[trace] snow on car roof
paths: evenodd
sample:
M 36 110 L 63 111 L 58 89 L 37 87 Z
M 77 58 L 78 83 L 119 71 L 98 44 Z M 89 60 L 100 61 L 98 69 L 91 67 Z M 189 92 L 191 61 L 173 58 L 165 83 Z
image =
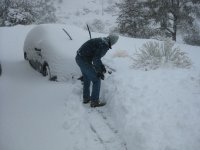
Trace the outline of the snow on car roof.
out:
M 78 49 L 83 43 L 89 39 L 89 37 L 88 32 L 76 27 L 63 25 L 59 24 L 43 24 L 37 26 L 30 31 L 27 36 L 24 45 L 24 49 L 27 49 L 27 47 L 34 46 L 41 49 L 45 47 L 47 49 L 45 50 L 51 51 L 51 50 L 61 54 L 61 55 L 74 56 L 74 55 Z M 72 38 L 72 40 L 70 40 L 69 36 L 62 30 L 64 29 L 69 33 Z

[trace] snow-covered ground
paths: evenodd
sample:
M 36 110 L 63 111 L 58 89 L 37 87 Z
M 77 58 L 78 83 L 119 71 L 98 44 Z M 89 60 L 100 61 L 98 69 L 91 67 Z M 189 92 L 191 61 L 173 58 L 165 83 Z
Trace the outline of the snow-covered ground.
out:
M 131 68 L 132 60 L 128 57 L 120 57 L 121 53 L 132 56 L 137 48 L 141 47 L 147 40 L 120 37 L 118 43 L 106 55 L 102 61 L 117 70 L 110 75 L 106 74 L 106 79 L 102 81 L 101 98 L 107 102 L 106 107 L 92 109 L 87 105 L 83 105 L 81 97 L 82 87 L 80 81 L 74 80 L 70 80 L 63 82 L 51 82 L 30 67 L 27 61 L 23 60 L 23 46 L 26 35 L 31 30 L 32 26 L 17 26 L 13 27 L 0 27 L 0 60 L 2 64 L 2 76 L 0 76 L 0 150 L 81 150 L 85 149 L 90 150 L 181 150 L 198 150 L 200 146 L 200 62 L 199 58 L 200 54 L 200 47 L 188 46 L 190 45 L 177 44 L 183 51 L 187 52 L 193 63 L 190 69 L 165 68 L 149 71 L 136 70 Z M 92 33 L 93 37 L 104 36 L 96 33 Z

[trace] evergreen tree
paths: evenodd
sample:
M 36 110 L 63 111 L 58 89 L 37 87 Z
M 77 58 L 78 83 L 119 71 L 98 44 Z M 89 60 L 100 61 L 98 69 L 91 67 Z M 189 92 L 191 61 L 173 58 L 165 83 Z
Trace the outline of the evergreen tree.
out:
M 155 23 L 159 24 L 160 28 L 160 30 L 164 31 L 167 36 L 171 36 L 173 40 L 177 41 L 176 40 L 177 30 L 179 30 L 191 27 L 192 25 L 193 27 L 193 22 L 195 18 L 194 15 L 198 13 L 198 11 L 196 12 L 194 11 L 197 6 L 196 4 L 200 3 L 198 1 L 186 0 L 148 0 L 148 2 L 152 16 L 155 20 Z
M 55 22 L 56 20 L 55 13 L 55 9 L 52 4 L 49 0 L 33 0 L 35 1 L 27 0 L 2 0 L 0 3 L 0 26 L 10 26 L 14 25 L 21 24 L 25 25 L 33 23 L 44 23 Z
M 56 18 L 55 13 L 56 9 L 55 8 L 50 0 L 40 0 L 35 4 L 34 15 L 36 18 L 36 22 L 37 24 L 44 23 L 49 23 L 56 22 Z
M 134 37 L 140 37 L 144 36 L 148 37 L 151 35 L 164 33 L 165 36 L 172 37 L 172 39 L 176 41 L 177 31 L 184 29 L 189 29 L 193 28 L 194 23 L 193 23 L 196 18 L 200 13 L 200 0 L 145 0 L 141 1 L 137 0 L 126 0 L 122 3 L 116 5 L 120 8 L 120 13 L 118 19 L 119 30 L 121 33 L 125 33 Z
M 144 2 L 139 2 L 139 0 L 124 0 L 124 2 L 116 4 L 119 7 L 120 11 L 119 15 L 117 19 L 118 26 L 120 33 L 125 34 L 129 36 L 136 37 L 148 37 L 149 35 L 150 27 L 149 29 L 149 24 L 150 24 L 148 19 L 148 11 L 144 11 L 146 6 Z

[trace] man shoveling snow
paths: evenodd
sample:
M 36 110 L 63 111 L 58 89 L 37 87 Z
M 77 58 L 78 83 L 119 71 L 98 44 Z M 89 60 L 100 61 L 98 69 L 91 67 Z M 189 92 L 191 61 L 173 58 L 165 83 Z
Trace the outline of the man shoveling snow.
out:
M 102 62 L 101 59 L 107 52 L 118 40 L 119 36 L 114 34 L 110 34 L 109 36 L 101 38 L 97 38 L 91 39 L 86 42 L 81 46 L 77 52 L 76 58 L 75 58 L 78 65 L 79 66 L 83 76 L 83 103 L 85 104 L 91 102 L 90 105 L 92 107 L 98 107 L 103 106 L 107 103 L 99 101 L 99 96 L 101 84 L 101 79 L 104 80 L 104 73 L 106 73 L 106 71 L 105 67 Z M 90 93 L 90 83 L 93 82 L 91 96 Z

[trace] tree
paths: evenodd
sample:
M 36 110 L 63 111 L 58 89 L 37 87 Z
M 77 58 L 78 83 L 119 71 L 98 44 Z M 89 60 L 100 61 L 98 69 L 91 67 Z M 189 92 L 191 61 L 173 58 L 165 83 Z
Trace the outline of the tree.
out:
M 148 19 L 148 13 L 144 8 L 146 7 L 145 3 L 141 2 L 138 1 L 140 0 L 125 0 L 124 2 L 120 3 L 117 4 L 117 8 L 118 6 L 120 10 L 117 20 L 119 31 L 119 32 L 123 34 L 127 34 L 128 36 L 137 37 L 148 37 L 149 35 L 149 28 L 150 30 L 149 24 L 150 24 Z
M 56 10 L 51 1 L 52 0 L 39 0 L 36 4 L 35 2 L 34 16 L 36 17 L 36 21 L 34 21 L 38 24 L 43 23 L 49 23 L 56 22 L 56 17 L 55 12 Z
M 33 0 L 35 1 L 27 0 L 2 0 L 0 3 L 0 26 L 10 26 L 14 25 L 21 24 L 25 25 L 33 23 L 44 23 L 55 22 L 56 20 L 55 13 L 55 9 L 49 0 Z
M 130 31 L 133 35 L 138 36 L 136 33 L 138 33 L 138 31 L 151 31 L 150 34 L 153 35 L 151 32 L 156 33 L 156 32 L 163 33 L 166 35 L 164 36 L 172 37 L 172 39 L 176 41 L 177 31 L 183 29 L 191 27 L 194 25 L 193 23 L 195 19 L 200 13 L 200 1 L 198 0 L 145 0 L 141 1 L 137 0 L 125 0 L 124 3 L 118 4 L 119 10 L 120 8 L 120 13 L 118 19 L 119 28 L 120 32 L 124 31 L 130 34 Z M 124 28 L 129 29 L 124 25 L 128 25 L 127 24 L 132 25 L 130 30 L 128 31 L 124 30 Z M 134 26 L 131 24 L 135 24 L 135 26 Z M 148 29 L 146 28 L 150 29 L 152 30 L 146 30 Z M 140 25 L 141 26 L 136 26 L 136 25 Z M 134 32 L 135 29 L 137 32 Z M 136 6 L 141 6 L 139 7 Z
M 150 7 L 150 11 L 152 15 L 152 16 L 155 20 L 155 23 L 158 23 L 160 26 L 160 30 L 164 31 L 166 35 L 168 35 L 172 37 L 172 39 L 176 41 L 177 30 L 180 29 L 180 30 L 186 27 L 193 26 L 193 22 L 195 19 L 194 14 L 198 13 L 198 11 L 196 12 L 195 13 L 194 9 L 196 6 L 195 4 L 199 3 L 198 1 L 186 0 L 148 0 L 148 3 Z

